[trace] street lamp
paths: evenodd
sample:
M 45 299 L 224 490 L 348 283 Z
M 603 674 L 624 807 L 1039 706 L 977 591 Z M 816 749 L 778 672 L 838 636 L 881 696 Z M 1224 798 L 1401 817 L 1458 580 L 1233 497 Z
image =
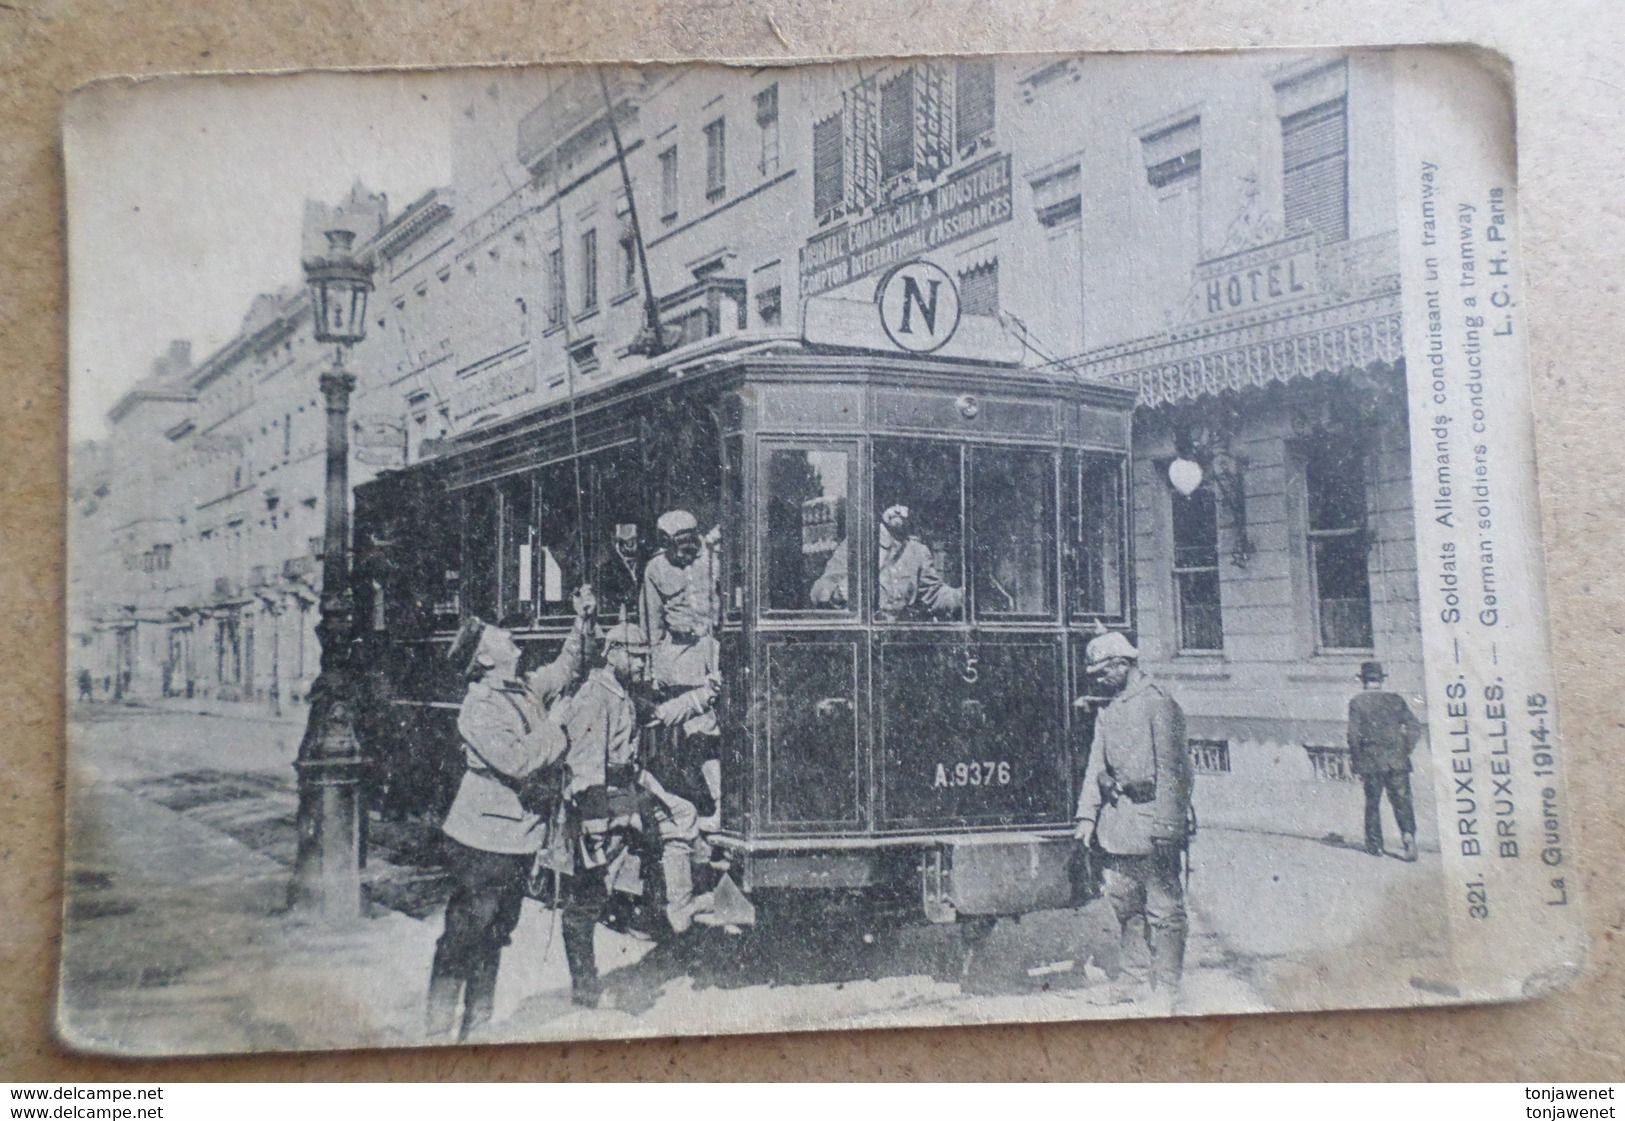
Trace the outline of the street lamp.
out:
M 288 901 L 293 908 L 340 920 L 357 918 L 361 910 L 360 866 L 365 822 L 360 796 L 363 759 L 354 724 L 355 687 L 350 654 L 353 618 L 348 549 L 348 408 L 356 377 L 343 368 L 347 348 L 363 338 L 372 266 L 353 257 L 353 231 L 338 229 L 326 231 L 327 252 L 302 262 L 311 296 L 315 339 L 335 346 L 333 366 L 318 379 L 326 410 L 326 506 L 320 618 L 316 631 L 321 650 L 319 673 L 309 692 L 310 710 L 295 764 L 298 785 L 297 852 Z

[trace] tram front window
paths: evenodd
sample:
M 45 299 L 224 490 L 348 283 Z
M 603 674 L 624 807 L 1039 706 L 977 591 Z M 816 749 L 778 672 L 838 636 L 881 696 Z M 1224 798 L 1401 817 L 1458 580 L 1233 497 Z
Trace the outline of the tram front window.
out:
M 851 609 L 851 560 L 848 554 L 846 514 L 849 484 L 849 457 L 846 451 L 787 449 L 772 451 L 767 460 L 767 492 L 766 606 L 769 611 L 847 611 Z
M 1055 539 L 1054 459 L 1048 451 L 978 449 L 973 453 L 971 471 L 975 603 L 978 616 L 1051 617 L 1055 611 Z
M 875 616 L 880 621 L 960 621 L 964 616 L 961 503 L 961 457 L 959 447 L 918 441 L 878 440 L 874 443 L 874 516 L 877 542 Z

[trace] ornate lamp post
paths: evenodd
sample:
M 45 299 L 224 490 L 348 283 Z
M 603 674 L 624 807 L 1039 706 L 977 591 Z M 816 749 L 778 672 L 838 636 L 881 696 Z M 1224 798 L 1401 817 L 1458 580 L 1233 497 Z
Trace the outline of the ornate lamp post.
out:
M 350 657 L 353 611 L 349 566 L 348 409 L 356 378 L 343 368 L 346 349 L 364 337 L 367 296 L 371 289 L 371 265 L 354 259 L 352 230 L 328 230 L 326 254 L 302 262 L 311 294 L 316 341 L 335 344 L 334 368 L 322 374 L 319 382 L 326 409 L 325 539 L 319 621 L 316 630 L 321 649 L 320 672 L 311 687 L 309 717 L 295 764 L 298 784 L 297 853 L 289 900 L 292 907 L 342 921 L 361 915 L 360 865 L 365 822 L 360 785 L 364 763 L 354 725 L 355 686 Z

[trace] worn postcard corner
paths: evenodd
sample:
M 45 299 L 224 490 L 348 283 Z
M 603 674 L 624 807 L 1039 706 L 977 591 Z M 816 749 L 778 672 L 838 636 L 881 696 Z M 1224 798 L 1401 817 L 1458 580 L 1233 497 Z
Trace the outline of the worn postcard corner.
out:
M 1551 665 L 1532 452 L 1510 68 L 1476 47 L 884 59 L 786 65 L 660 64 L 159 80 L 81 90 L 66 113 L 71 298 L 67 854 L 59 1029 L 71 1047 L 124 1054 L 170 1054 L 1411 1006 L 1532 998 L 1574 983 L 1586 954 Z

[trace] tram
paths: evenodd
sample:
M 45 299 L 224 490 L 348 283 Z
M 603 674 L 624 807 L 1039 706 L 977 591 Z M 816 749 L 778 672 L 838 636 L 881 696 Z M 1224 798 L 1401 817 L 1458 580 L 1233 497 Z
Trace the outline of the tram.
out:
M 384 810 L 436 813 L 449 801 L 462 765 L 454 719 L 465 686 L 444 656 L 461 617 L 470 612 L 513 628 L 529 667 L 552 655 L 569 628 L 571 588 L 593 582 L 606 619 L 631 604 L 660 512 L 681 507 L 717 530 L 722 749 L 721 831 L 712 838 L 723 872 L 754 909 L 844 897 L 944 923 L 1068 906 L 1071 817 L 1091 729 L 1082 672 L 1083 645 L 1102 628 L 1132 625 L 1127 489 L 1132 393 L 1006 365 L 783 342 L 689 347 L 595 391 L 470 431 L 432 458 L 356 488 L 357 656 L 371 694 L 363 733 Z M 928 548 L 942 594 L 904 604 L 880 571 L 884 514 L 906 508 L 908 534 Z

